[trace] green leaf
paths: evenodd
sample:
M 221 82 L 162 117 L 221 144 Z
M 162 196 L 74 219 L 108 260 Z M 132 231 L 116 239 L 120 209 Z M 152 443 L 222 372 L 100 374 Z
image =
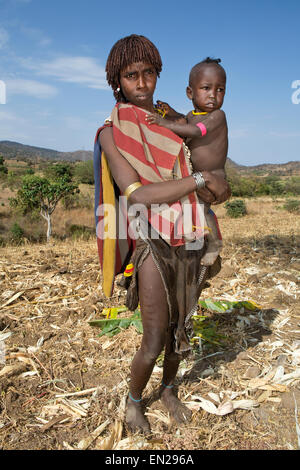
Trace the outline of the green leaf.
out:
M 256 310 L 261 308 L 260 306 L 253 301 L 249 300 L 243 301 L 226 301 L 228 300 L 215 301 L 211 299 L 208 299 L 204 300 L 199 300 L 198 303 L 202 307 L 211 311 L 220 313 L 224 312 L 233 308 L 235 308 L 239 309 L 243 307 L 249 310 Z
M 98 327 L 102 329 L 102 331 L 99 336 L 103 336 L 104 334 L 110 337 L 116 334 L 132 325 L 136 328 L 139 333 L 143 333 L 143 330 L 141 318 L 141 314 L 139 310 L 135 310 L 134 314 L 130 317 L 122 318 L 113 318 L 105 319 L 93 320 L 89 322 L 89 325 Z M 109 314 L 111 315 L 113 310 L 124 311 L 128 310 L 124 306 L 119 308 L 111 308 Z

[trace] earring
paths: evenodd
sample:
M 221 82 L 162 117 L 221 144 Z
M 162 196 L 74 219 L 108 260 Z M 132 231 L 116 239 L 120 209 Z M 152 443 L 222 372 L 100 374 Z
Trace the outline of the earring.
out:
M 120 88 L 119 87 L 115 90 L 119 93 L 120 92 Z

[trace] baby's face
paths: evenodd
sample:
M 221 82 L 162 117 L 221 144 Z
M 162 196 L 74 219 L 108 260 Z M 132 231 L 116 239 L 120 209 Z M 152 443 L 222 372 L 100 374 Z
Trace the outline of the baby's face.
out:
M 195 110 L 202 112 L 211 112 L 221 108 L 224 99 L 226 86 L 226 77 L 222 69 L 214 65 L 208 65 L 210 64 L 200 67 L 198 74 L 194 78 L 190 86 L 187 87 L 187 97 L 192 100 Z

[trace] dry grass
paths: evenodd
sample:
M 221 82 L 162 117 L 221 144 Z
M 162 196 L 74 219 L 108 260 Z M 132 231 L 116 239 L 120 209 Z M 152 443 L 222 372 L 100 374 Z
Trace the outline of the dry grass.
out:
M 152 431 L 151 439 L 129 433 L 123 422 L 130 364 L 142 338 L 133 327 L 112 338 L 98 337 L 99 330 L 89 326 L 88 321 L 100 317 L 104 307 L 124 305 L 124 292 L 117 287 L 111 300 L 103 297 L 95 240 L 85 241 L 54 242 L 49 245 L 31 245 L 2 248 L 0 266 L 0 334 L 5 335 L 5 364 L 0 364 L 0 447 L 4 449 L 283 449 L 296 449 L 295 400 L 300 408 L 300 335 L 300 313 L 298 301 L 300 275 L 300 217 L 275 208 L 282 204 L 266 198 L 247 202 L 248 215 L 240 219 L 228 219 L 222 206 L 216 209 L 224 238 L 223 269 L 203 293 L 203 298 L 238 300 L 252 299 L 262 306 L 256 311 L 235 310 L 221 315 L 205 311 L 225 339 L 220 347 L 205 345 L 181 364 L 177 382 L 179 395 L 193 410 L 193 419 L 189 425 L 179 426 L 174 423 L 158 399 L 157 393 L 162 371 L 158 363 L 144 393 L 144 401 Z M 203 404 L 205 399 L 214 404 L 219 414 L 208 413 Z M 241 400 L 247 400 L 248 409 L 232 408 L 241 404 Z M 224 415 L 220 414 L 225 408 L 232 411 Z

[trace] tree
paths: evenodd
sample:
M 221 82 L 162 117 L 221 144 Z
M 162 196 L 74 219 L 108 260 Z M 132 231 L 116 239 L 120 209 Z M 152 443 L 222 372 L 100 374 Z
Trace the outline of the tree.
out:
M 89 184 L 94 184 L 94 174 L 93 161 L 88 161 L 86 162 L 82 162 L 77 164 L 74 171 L 75 175 L 75 179 L 80 183 Z
M 8 170 L 4 163 L 4 161 L 5 161 L 3 156 L 1 154 L 0 156 L 0 174 L 7 174 L 8 172 Z
M 79 192 L 78 185 L 69 180 L 65 177 L 58 178 L 56 181 L 51 181 L 47 178 L 35 175 L 25 175 L 22 180 L 22 187 L 18 190 L 16 198 L 12 198 L 10 201 L 11 206 L 14 207 L 19 208 L 24 215 L 38 209 L 40 211 L 40 215 L 47 221 L 47 243 L 50 239 L 52 232 L 51 216 L 57 206 L 58 202 L 64 197 L 69 194 L 74 194 L 75 192 Z
M 72 181 L 73 173 L 73 169 L 71 165 L 69 163 L 65 162 L 60 162 L 58 163 L 53 163 L 47 166 L 45 172 L 45 176 L 51 180 L 55 181 L 58 179 L 63 178 L 67 181 L 70 182 Z

